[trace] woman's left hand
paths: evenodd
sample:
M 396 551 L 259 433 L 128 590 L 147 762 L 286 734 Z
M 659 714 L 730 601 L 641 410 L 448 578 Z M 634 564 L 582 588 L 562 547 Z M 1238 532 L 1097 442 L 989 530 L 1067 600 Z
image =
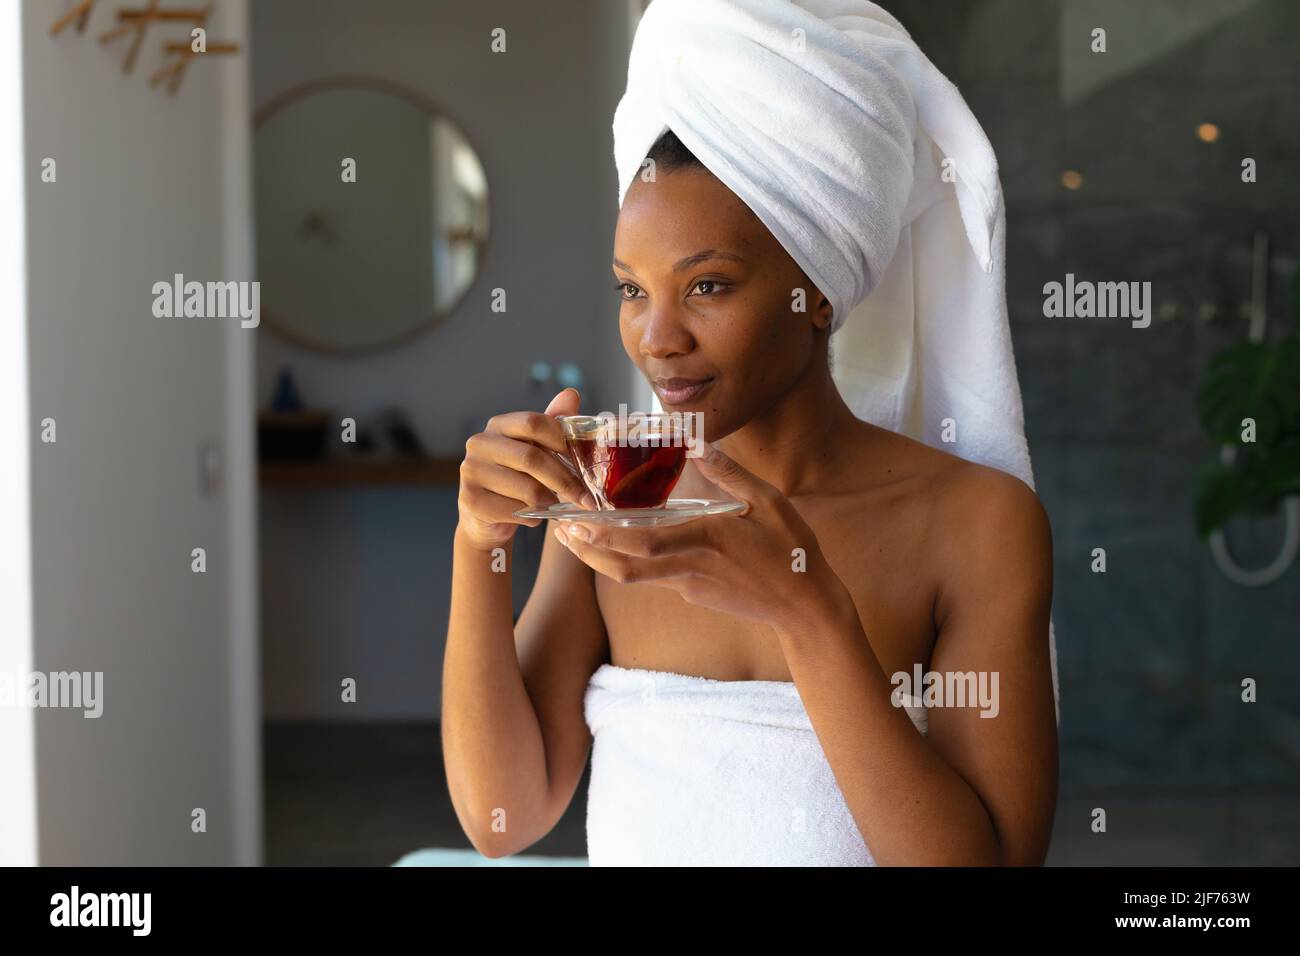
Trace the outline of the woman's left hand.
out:
M 852 602 L 845 587 L 826 562 L 813 531 L 779 489 L 753 475 L 711 444 L 700 458 L 693 459 L 703 476 L 748 506 L 743 514 L 697 519 L 680 525 L 655 528 L 609 528 L 575 523 L 568 527 L 556 524 L 556 536 L 571 552 L 595 571 L 621 583 L 643 582 L 672 589 L 692 604 L 781 627 L 793 625 L 817 609 Z

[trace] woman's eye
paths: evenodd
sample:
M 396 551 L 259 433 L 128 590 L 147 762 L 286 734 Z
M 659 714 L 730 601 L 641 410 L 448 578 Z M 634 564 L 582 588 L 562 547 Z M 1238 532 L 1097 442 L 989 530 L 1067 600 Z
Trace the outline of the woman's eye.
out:
M 692 287 L 692 291 L 705 295 L 711 295 L 720 291 L 726 285 L 718 280 L 707 279 L 697 281 Z M 641 290 L 632 283 L 622 282 L 616 284 L 614 288 L 619 292 L 622 299 L 629 300 L 640 297 Z

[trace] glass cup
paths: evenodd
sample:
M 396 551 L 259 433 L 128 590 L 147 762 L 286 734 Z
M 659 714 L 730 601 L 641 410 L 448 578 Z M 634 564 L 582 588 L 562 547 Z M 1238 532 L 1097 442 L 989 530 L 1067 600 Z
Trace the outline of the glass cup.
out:
M 568 449 L 568 466 L 582 481 L 602 511 L 637 508 L 662 508 L 681 475 L 687 458 L 692 456 L 699 435 L 693 419 L 680 413 L 634 413 L 625 417 L 579 415 L 558 417 Z

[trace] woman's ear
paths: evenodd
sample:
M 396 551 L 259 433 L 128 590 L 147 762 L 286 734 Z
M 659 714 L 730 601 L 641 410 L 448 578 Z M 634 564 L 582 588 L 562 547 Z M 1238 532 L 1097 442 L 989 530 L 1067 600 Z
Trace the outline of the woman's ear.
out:
M 828 328 L 831 324 L 833 319 L 833 307 L 829 299 L 817 290 L 816 295 L 817 304 L 813 312 L 813 321 L 816 327 L 820 329 Z

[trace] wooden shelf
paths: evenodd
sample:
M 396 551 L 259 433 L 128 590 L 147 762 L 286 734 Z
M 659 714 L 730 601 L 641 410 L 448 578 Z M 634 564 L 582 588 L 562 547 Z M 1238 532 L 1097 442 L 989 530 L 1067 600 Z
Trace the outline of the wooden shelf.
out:
M 381 485 L 433 485 L 456 486 L 459 480 L 459 460 L 416 457 L 412 459 L 351 460 L 337 459 L 299 461 L 264 460 L 259 462 L 259 480 L 261 484 L 271 486 L 293 486 L 324 487 Z

